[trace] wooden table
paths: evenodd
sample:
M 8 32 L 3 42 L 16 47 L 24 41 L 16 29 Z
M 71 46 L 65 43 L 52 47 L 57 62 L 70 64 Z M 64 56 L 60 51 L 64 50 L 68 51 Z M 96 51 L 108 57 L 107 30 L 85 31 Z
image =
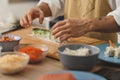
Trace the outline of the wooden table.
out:
M 58 43 L 51 41 L 40 39 L 32 35 L 32 29 L 36 27 L 30 27 L 30 28 L 18 30 L 8 33 L 11 34 L 17 35 L 22 37 L 22 41 L 21 39 L 20 44 L 43 44 L 47 45 L 49 49 L 49 53 L 48 56 L 58 59 L 57 49 L 59 45 Z M 82 37 L 71 39 L 69 39 L 71 40 L 67 42 L 70 44 L 75 43 L 81 43 L 93 45 L 106 43 L 104 42 L 106 41 L 103 41 L 95 39 L 84 37 L 82 35 Z
M 40 78 L 40 75 L 50 72 L 60 70 L 65 70 L 65 69 L 62 64 L 61 64 L 59 60 L 57 60 L 50 58 L 47 57 L 46 59 L 39 63 L 35 64 L 30 64 L 21 72 L 17 74 L 13 75 L 8 75 L 0 74 L 0 80 L 36 80 L 39 76 Z M 9 32 L 10 34 L 14 34 L 22 37 L 22 41 L 21 39 L 20 44 L 44 44 L 48 45 L 49 49 L 49 56 L 56 53 L 57 48 L 59 45 L 53 42 L 51 42 L 43 40 L 30 36 L 33 27 L 29 27 L 31 28 L 17 30 L 12 32 Z M 105 43 L 105 41 L 97 40 L 98 39 L 93 39 L 85 37 L 79 37 L 81 38 L 71 39 L 72 40 L 68 43 L 82 43 L 94 45 L 99 44 Z M 96 66 L 92 71 L 93 72 L 100 69 L 101 67 Z

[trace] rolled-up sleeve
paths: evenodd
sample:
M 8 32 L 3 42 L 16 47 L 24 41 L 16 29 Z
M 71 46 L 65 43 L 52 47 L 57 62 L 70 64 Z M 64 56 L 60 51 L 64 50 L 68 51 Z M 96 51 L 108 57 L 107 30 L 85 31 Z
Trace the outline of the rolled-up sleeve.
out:
M 109 13 L 108 14 L 109 17 L 110 15 L 114 17 L 115 20 L 119 27 L 120 25 L 120 6 L 113 11 Z
M 64 15 L 64 6 L 65 2 L 64 4 L 65 1 L 63 0 L 40 0 L 38 4 L 38 5 L 43 2 L 47 3 L 51 11 L 52 15 L 50 18 L 53 19 L 57 18 L 56 17 Z

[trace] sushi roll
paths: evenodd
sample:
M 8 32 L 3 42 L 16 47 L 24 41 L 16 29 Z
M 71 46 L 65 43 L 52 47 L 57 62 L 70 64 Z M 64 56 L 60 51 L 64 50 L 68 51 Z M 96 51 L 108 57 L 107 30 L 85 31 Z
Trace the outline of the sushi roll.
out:
M 60 41 L 58 37 L 57 39 L 51 34 L 50 36 L 50 40 L 53 41 L 58 42 L 59 44 Z
M 116 47 L 118 48 L 115 48 L 115 53 L 114 57 L 116 58 L 120 58 L 120 47 Z
M 115 53 L 115 49 L 113 47 L 109 46 L 107 47 L 106 48 L 105 55 L 109 57 L 114 57 Z
M 50 31 L 46 29 L 38 28 L 34 28 L 33 31 L 33 35 L 34 35 L 38 38 L 40 38 L 49 39 L 50 33 Z
M 34 36 L 41 39 L 50 40 L 56 42 L 60 43 L 58 42 L 60 42 L 58 38 L 57 40 L 51 33 L 50 30 L 49 30 L 42 28 L 33 28 L 32 32 Z

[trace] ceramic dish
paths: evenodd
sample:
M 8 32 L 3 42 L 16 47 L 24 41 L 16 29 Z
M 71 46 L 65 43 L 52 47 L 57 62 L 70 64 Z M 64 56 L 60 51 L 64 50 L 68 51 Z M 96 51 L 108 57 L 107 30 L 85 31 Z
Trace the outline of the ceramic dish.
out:
M 57 72 L 53 72 L 53 74 L 56 73 L 68 73 L 68 72 L 72 73 L 76 80 L 107 80 L 107 79 L 103 77 L 93 73 L 82 71 L 55 71 Z
M 88 70 L 92 69 L 95 65 L 97 61 L 98 55 L 100 51 L 99 48 L 98 48 L 95 46 L 83 44 L 65 44 L 67 45 L 60 46 L 58 49 L 59 57 L 61 62 L 67 69 L 76 70 Z M 73 55 L 65 54 L 64 50 L 67 48 L 71 49 L 69 50 L 77 51 L 75 50 L 86 48 L 89 49 L 89 55 L 85 56 L 87 55 L 83 56 L 77 55 Z M 80 50 L 74 53 L 77 53 L 75 54 L 82 53 L 82 54 L 84 53 L 80 51 Z
M 99 46 L 100 52 L 100 53 L 98 57 L 99 59 L 105 62 L 115 64 L 120 65 L 120 59 L 119 58 L 109 57 L 105 56 L 105 50 L 108 45 L 109 47 L 109 44 L 100 44 L 102 45 L 97 45 L 98 48 Z M 120 44 L 117 44 L 117 46 L 120 46 Z

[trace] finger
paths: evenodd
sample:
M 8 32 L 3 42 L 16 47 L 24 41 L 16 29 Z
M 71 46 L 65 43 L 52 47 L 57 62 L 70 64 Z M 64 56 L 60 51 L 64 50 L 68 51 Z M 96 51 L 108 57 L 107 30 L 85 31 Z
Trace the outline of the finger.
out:
M 56 39 L 57 38 L 61 36 L 64 35 L 65 35 L 69 33 L 70 33 L 70 29 L 65 29 L 67 30 L 62 30 L 54 35 Z
M 32 22 L 32 17 L 29 13 L 29 15 L 27 15 L 28 21 L 31 26 Z
M 25 28 L 30 27 L 27 25 L 25 25 L 23 19 L 21 19 L 20 22 L 21 26 Z
M 21 26 L 24 27 L 26 26 L 22 18 L 20 21 Z
M 70 37 L 71 39 L 71 35 L 67 34 L 68 35 L 65 35 L 59 38 L 61 42 L 67 41 Z
M 44 19 L 44 15 L 43 11 L 40 10 L 39 17 L 39 23 L 42 24 Z
M 64 24 L 60 26 L 55 28 L 55 29 L 52 30 L 52 34 L 54 35 L 63 30 L 66 30 L 68 28 L 68 24 Z
M 20 24 L 23 28 L 23 22 L 21 18 L 20 20 Z
M 29 26 L 30 25 L 28 19 L 29 18 L 25 15 L 22 19 L 23 23 L 23 26 Z
M 66 24 L 66 21 L 64 20 L 62 21 L 60 21 L 55 24 L 51 29 L 52 30 L 56 29 L 58 27 Z

